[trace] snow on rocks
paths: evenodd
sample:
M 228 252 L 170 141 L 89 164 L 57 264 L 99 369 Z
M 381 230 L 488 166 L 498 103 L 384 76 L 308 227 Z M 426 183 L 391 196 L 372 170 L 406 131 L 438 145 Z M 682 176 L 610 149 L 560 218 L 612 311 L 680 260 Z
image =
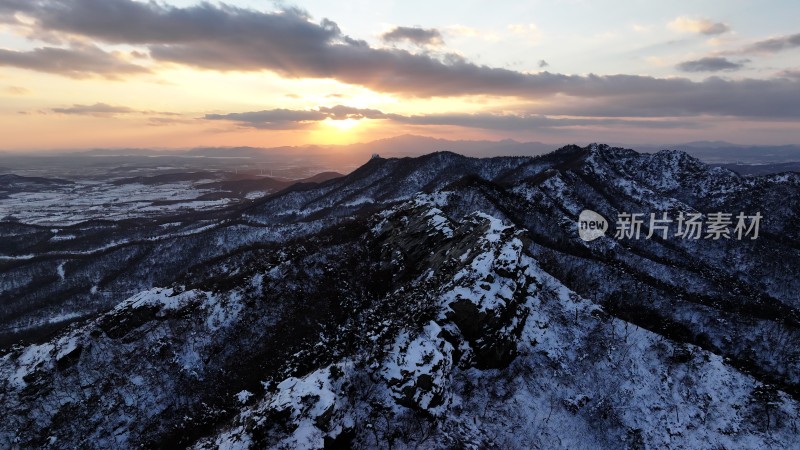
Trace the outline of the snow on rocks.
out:
M 524 245 L 521 240 L 522 233 L 514 228 L 503 225 L 500 220 L 482 213 L 476 213 L 472 219 L 475 223 L 482 223 L 488 227 L 472 248 L 471 254 L 472 258 L 470 263 L 455 275 L 453 280 L 456 284 L 453 289 L 443 295 L 443 302 L 447 304 L 463 300 L 471 302 L 482 312 L 495 309 L 508 303 L 524 277 L 524 271 L 518 271 Z
M 443 328 L 431 320 L 417 337 L 412 338 L 406 331 L 400 334 L 387 358 L 383 363 L 381 373 L 392 392 L 392 396 L 398 405 L 424 410 L 435 416 L 445 413 L 449 405 L 449 378 L 452 367 L 452 345 L 440 337 Z

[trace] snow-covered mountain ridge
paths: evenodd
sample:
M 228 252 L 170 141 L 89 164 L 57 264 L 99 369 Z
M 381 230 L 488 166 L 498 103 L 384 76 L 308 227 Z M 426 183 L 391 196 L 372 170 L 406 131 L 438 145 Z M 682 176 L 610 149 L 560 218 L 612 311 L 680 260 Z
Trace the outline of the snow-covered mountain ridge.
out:
M 796 174 L 750 178 L 704 165 L 677 151 L 648 155 L 596 145 L 585 148 L 568 147 L 539 158 L 471 159 L 446 152 L 406 159 L 375 159 L 348 176 L 318 184 L 299 185 L 208 221 L 207 229 L 152 241 L 140 239 L 157 233 L 143 225 L 110 233 L 131 242 L 121 248 L 136 256 L 123 273 L 92 281 L 92 269 L 116 260 L 114 250 L 90 258 L 36 257 L 5 270 L 18 275 L 62 263 L 63 278 L 79 284 L 82 275 L 100 292 L 112 286 L 145 286 L 111 309 L 75 323 L 50 340 L 7 350 L 0 358 L 0 399 L 3 405 L 0 443 L 9 448 L 764 448 L 789 448 L 797 442 L 800 392 L 797 268 L 800 254 L 797 199 L 800 183 Z M 577 238 L 576 218 L 583 207 L 613 218 L 620 211 L 762 211 L 762 237 L 753 241 L 659 239 L 620 241 L 610 235 L 588 243 Z M 132 283 L 149 270 L 149 283 Z

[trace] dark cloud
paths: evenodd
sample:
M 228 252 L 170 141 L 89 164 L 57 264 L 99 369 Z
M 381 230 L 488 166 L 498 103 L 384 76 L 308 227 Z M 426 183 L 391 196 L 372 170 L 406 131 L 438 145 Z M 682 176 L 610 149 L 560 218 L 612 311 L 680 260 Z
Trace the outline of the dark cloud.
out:
M 124 0 L 40 0 L 26 7 L 41 29 L 78 35 L 110 43 L 140 44 L 148 47 L 151 58 L 157 61 L 173 62 L 207 69 L 256 71 L 269 70 L 289 78 L 333 78 L 346 83 L 361 85 L 375 90 L 421 96 L 438 96 L 480 94 L 516 95 L 526 90 L 525 95 L 545 95 L 550 93 L 552 77 L 538 80 L 520 72 L 477 65 L 455 55 L 448 55 L 441 59 L 425 54 L 416 54 L 400 49 L 374 49 L 343 34 L 335 23 L 323 19 L 319 24 L 312 22 L 304 12 L 297 10 L 266 13 L 227 6 L 215 6 L 207 3 L 185 8 Z
M 539 60 L 538 65 L 539 68 L 544 68 L 549 66 L 549 64 L 546 60 L 542 59 L 543 60 Z
M 787 69 L 781 71 L 776 75 L 780 77 L 793 79 L 800 80 L 800 69 Z
M 37 20 L 40 28 L 70 33 L 76 35 L 89 36 L 108 42 L 139 44 L 161 43 L 165 44 L 211 40 L 222 37 L 230 39 L 278 38 L 284 33 L 295 41 L 298 36 L 306 36 L 309 43 L 314 43 L 339 33 L 337 27 L 328 27 L 310 22 L 306 13 L 297 9 L 290 9 L 276 13 L 264 13 L 223 5 L 215 6 L 205 2 L 195 6 L 180 8 L 156 2 L 141 2 L 130 0 L 37 0 L 28 2 L 20 2 L 18 7 L 12 3 L 8 8 L 23 11 Z
M 1 0 L 7 10 L 23 10 L 37 21 L 35 26 L 51 32 L 76 35 L 107 43 L 124 43 L 145 46 L 152 60 L 217 70 L 271 71 L 288 78 L 323 78 L 366 87 L 376 91 L 420 97 L 475 95 L 511 96 L 552 105 L 546 113 L 570 106 L 573 115 L 593 115 L 583 110 L 589 108 L 604 108 L 624 117 L 659 115 L 663 116 L 705 114 L 728 116 L 798 117 L 796 104 L 800 104 L 800 84 L 797 79 L 781 78 L 766 80 L 725 80 L 713 78 L 697 82 L 682 78 L 660 78 L 632 75 L 568 75 L 543 72 L 533 74 L 476 64 L 456 55 L 437 56 L 394 48 L 375 48 L 346 36 L 335 23 L 328 20 L 313 22 L 305 12 L 294 9 L 269 13 L 206 3 L 184 8 L 169 6 L 162 3 L 125 0 L 40 0 L 12 3 Z M 107 75 L 114 65 L 102 64 L 67 73 L 85 74 L 93 71 Z M 59 64 L 38 57 L 39 70 L 66 72 Z M 266 127 L 278 127 L 293 121 L 276 119 L 259 121 Z M 144 70 L 130 64 L 117 66 L 115 70 Z M 696 63 L 693 67 L 714 67 Z M 702 24 L 700 31 L 711 29 Z
M 717 23 L 713 23 L 705 25 L 700 31 L 701 33 L 707 35 L 716 35 L 723 34 L 730 31 L 730 27 L 726 24 L 718 22 Z
M 378 110 L 357 108 L 341 105 L 330 107 L 321 107 L 316 110 L 300 110 L 278 109 L 239 113 L 219 114 L 208 114 L 203 117 L 207 120 L 221 120 L 234 122 L 241 126 L 263 129 L 295 129 L 304 128 L 314 123 L 328 119 L 335 120 L 358 119 L 386 119 L 390 116 Z
M 27 0 L 0 0 L 0 13 L 7 13 L 0 16 L 0 23 L 16 23 L 17 21 L 13 14 L 17 12 L 25 12 L 30 10 L 35 6 L 34 2 Z
M 323 120 L 329 117 L 326 113 L 320 111 L 304 110 L 275 109 L 252 112 L 221 114 L 206 114 L 203 119 L 212 120 L 222 120 L 234 122 L 241 126 L 254 128 L 275 130 L 304 128 L 315 122 Z
M 738 53 L 748 54 L 757 53 L 774 53 L 786 50 L 800 47 L 800 33 L 796 34 L 778 37 L 756 42 L 741 49 Z
M 739 63 L 731 61 L 723 57 L 705 57 L 697 60 L 687 61 L 681 63 L 676 66 L 679 70 L 687 72 L 710 72 L 736 70 L 740 69 L 744 67 L 744 63 Z
M 800 79 L 782 78 L 764 80 L 748 79 L 733 81 L 715 77 L 711 77 L 699 83 L 694 83 L 679 79 L 666 81 L 652 92 L 643 92 L 636 95 L 621 95 L 610 99 L 598 97 L 594 98 L 566 98 L 548 107 L 548 114 L 577 115 L 615 117 L 667 117 L 690 116 L 732 116 L 774 120 L 800 120 L 800 108 L 796 107 L 800 99 Z
M 8 66 L 62 75 L 74 78 L 84 78 L 99 75 L 108 78 L 117 78 L 121 75 L 148 72 L 146 68 L 123 61 L 113 55 L 93 46 L 83 46 L 69 49 L 50 47 L 43 47 L 28 51 L 17 51 L 0 49 L 0 66 Z
M 424 126 L 435 125 L 510 131 L 527 131 L 538 129 L 597 126 L 634 126 L 640 128 L 696 128 L 696 122 L 673 120 L 650 120 L 611 118 L 551 118 L 543 115 L 529 114 L 518 115 L 502 114 L 464 114 L 460 113 L 446 114 L 415 115 L 407 116 L 382 112 L 378 110 L 357 108 L 340 105 L 328 108 L 322 106 L 317 110 L 293 110 L 279 109 L 253 112 L 205 115 L 204 119 L 231 121 L 240 126 L 262 129 L 303 129 L 314 123 L 329 119 L 334 120 L 357 119 L 380 119 L 400 124 Z
M 396 27 L 390 31 L 383 34 L 381 37 L 384 42 L 392 42 L 407 41 L 421 46 L 426 45 L 443 45 L 443 39 L 441 33 L 436 29 L 426 29 L 415 27 L 404 27 Z

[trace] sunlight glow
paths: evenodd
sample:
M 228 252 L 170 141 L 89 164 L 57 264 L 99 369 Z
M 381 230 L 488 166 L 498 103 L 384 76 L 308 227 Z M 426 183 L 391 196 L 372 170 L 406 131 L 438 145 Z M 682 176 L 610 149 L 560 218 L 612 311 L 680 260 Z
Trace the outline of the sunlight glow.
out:
M 327 119 L 323 122 L 328 125 L 335 128 L 340 131 L 348 131 L 360 124 L 361 120 L 355 119 L 349 119 L 339 120 Z

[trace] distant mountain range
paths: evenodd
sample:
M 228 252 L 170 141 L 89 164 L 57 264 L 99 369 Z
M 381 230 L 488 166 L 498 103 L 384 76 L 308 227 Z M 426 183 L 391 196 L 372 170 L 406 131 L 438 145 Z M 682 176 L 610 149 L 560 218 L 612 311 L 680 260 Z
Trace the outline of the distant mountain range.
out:
M 444 151 L 413 157 L 374 157 L 344 177 L 328 176 L 222 210 L 184 213 L 146 220 L 94 220 L 63 227 L 0 222 L 0 324 L 8 337 L 25 340 L 0 352 L 0 448 L 242 448 L 460 448 L 481 449 L 536 448 L 792 448 L 797 445 L 800 394 L 800 173 L 745 177 L 674 150 L 649 154 L 602 145 L 568 146 L 541 156 L 474 158 Z M 615 239 L 622 213 L 710 218 L 717 213 L 763 215 L 757 239 L 724 238 L 680 238 L 673 222 L 667 236 L 645 221 L 640 239 Z M 579 238 L 578 219 L 585 208 L 610 220 L 606 234 L 590 242 Z
M 278 159 L 295 158 L 318 159 L 326 162 L 335 170 L 357 167 L 375 153 L 390 157 L 417 156 L 438 151 L 449 151 L 471 157 L 516 156 L 534 156 L 548 153 L 556 149 L 557 145 L 538 142 L 519 142 L 511 139 L 499 141 L 448 140 L 414 135 L 402 135 L 396 137 L 347 145 L 321 145 L 266 147 L 204 147 L 185 150 L 125 149 L 96 149 L 85 151 L 51 154 L 59 157 L 70 156 L 142 156 L 224 158 Z M 792 162 L 800 162 L 800 145 L 767 146 L 763 145 L 741 145 L 720 141 L 698 141 L 681 144 L 661 145 L 634 145 L 632 149 L 650 154 L 665 149 L 683 151 L 707 163 L 770 164 Z M 0 155 L 0 159 L 13 157 Z
M 412 135 L 403 135 L 369 142 L 346 145 L 261 148 L 249 147 L 219 148 L 197 148 L 187 151 L 191 155 L 214 156 L 231 156 L 298 155 L 322 156 L 339 154 L 357 155 L 363 159 L 374 153 L 390 156 L 417 156 L 438 151 L 449 151 L 467 156 L 480 157 L 507 156 L 532 156 L 541 155 L 553 151 L 557 146 L 540 142 L 520 142 L 513 140 L 492 141 L 450 140 Z M 800 162 L 800 145 L 765 146 L 761 145 L 741 145 L 720 141 L 698 141 L 681 144 L 671 145 L 639 145 L 631 147 L 639 152 L 653 153 L 666 149 L 683 151 L 707 163 L 769 163 Z
M 800 146 L 796 145 L 765 146 L 755 145 L 740 145 L 719 141 L 701 141 L 677 145 L 667 146 L 636 146 L 636 150 L 644 152 L 654 152 L 665 148 L 683 151 L 707 163 L 731 163 L 756 164 L 800 162 Z

